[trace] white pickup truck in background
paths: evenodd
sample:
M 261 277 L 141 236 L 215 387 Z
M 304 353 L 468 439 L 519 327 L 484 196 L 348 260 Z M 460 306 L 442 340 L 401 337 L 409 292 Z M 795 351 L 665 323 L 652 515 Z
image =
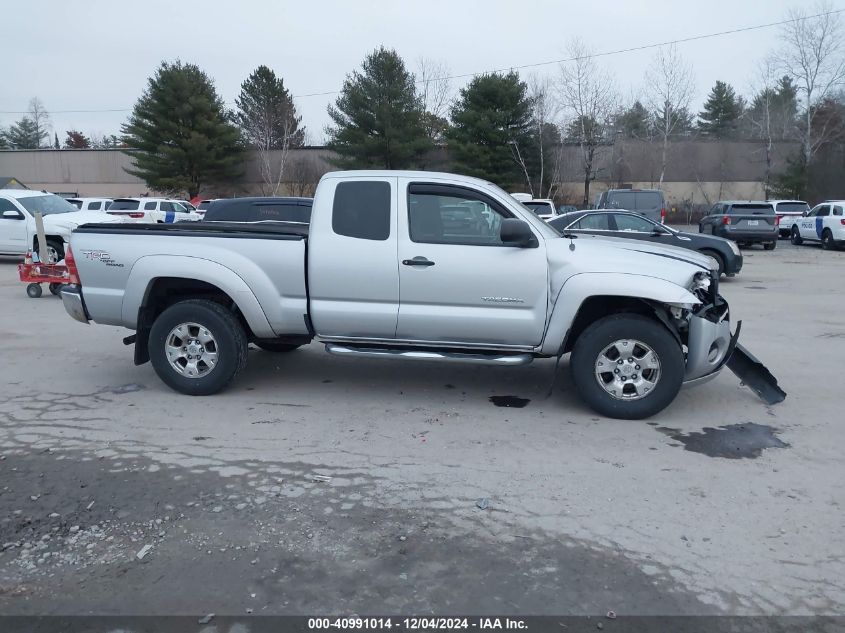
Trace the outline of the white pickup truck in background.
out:
M 164 223 L 168 224 L 186 221 L 199 221 L 202 216 L 195 211 L 187 209 L 184 205 L 177 201 L 163 198 L 119 198 L 114 200 L 108 208 L 107 213 L 114 216 L 120 216 L 129 222 L 144 223 Z
M 710 258 L 691 251 L 627 240 L 585 239 L 562 235 L 497 186 L 475 178 L 432 172 L 364 171 L 327 173 L 317 186 L 310 225 L 275 223 L 210 223 L 95 225 L 79 228 L 73 235 L 69 261 L 73 283 L 61 292 L 68 313 L 79 321 L 119 325 L 134 330 L 135 363 L 151 361 L 160 379 L 183 394 L 208 395 L 224 389 L 245 365 L 249 341 L 268 351 L 288 352 L 312 341 L 323 343 L 332 355 L 469 362 L 517 366 L 571 352 L 570 366 L 579 394 L 589 406 L 609 417 L 644 418 L 671 404 L 682 385 L 711 380 L 732 359 L 747 360 L 742 379 L 773 402 L 783 397 L 771 375 L 737 345 L 739 329 L 731 335 L 729 306 L 718 292 L 717 264 Z

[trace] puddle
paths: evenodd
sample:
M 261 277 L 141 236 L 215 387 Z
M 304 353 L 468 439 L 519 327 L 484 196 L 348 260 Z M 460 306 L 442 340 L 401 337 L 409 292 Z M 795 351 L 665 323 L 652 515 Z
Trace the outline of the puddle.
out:
M 134 383 L 113 387 L 106 387 L 101 393 L 122 394 L 136 392 L 140 391 L 146 388 L 145 385 L 142 385 Z
M 508 396 L 491 396 L 488 400 L 498 407 L 519 408 L 524 408 L 530 401 L 529 399 L 519 398 L 519 397 L 507 395 Z
M 664 427 L 656 427 L 656 429 L 684 445 L 685 450 L 699 453 L 712 457 L 720 457 L 734 459 L 759 457 L 764 449 L 773 448 L 786 448 L 790 445 L 782 441 L 775 435 L 776 431 L 773 427 L 751 423 L 744 423 L 724 426 L 716 428 L 705 427 L 702 431 L 684 434 L 675 429 Z

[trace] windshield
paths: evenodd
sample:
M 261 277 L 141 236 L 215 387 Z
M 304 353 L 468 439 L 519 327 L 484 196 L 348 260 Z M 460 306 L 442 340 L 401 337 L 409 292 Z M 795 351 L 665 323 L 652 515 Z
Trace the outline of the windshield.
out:
M 53 194 L 47 194 L 42 196 L 22 197 L 17 199 L 20 204 L 32 214 L 39 212 L 45 216 L 55 214 L 74 212 L 80 210 L 65 199 Z
M 801 213 L 809 210 L 809 205 L 804 202 L 783 202 L 777 204 L 777 212 L 792 212 Z
M 108 210 L 111 211 L 121 211 L 119 210 L 131 211 L 138 210 L 140 202 L 136 200 L 120 200 L 120 199 L 112 202 Z

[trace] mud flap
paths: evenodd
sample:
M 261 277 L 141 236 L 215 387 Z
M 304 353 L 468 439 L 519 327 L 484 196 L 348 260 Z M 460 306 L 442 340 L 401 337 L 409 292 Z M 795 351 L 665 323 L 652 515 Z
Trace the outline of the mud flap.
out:
M 735 347 L 726 364 L 729 369 L 740 379 L 742 383 L 753 391 L 765 402 L 770 405 L 780 403 L 785 399 L 787 394 L 778 385 L 777 380 L 765 366 L 752 354 L 740 344 L 736 343 Z

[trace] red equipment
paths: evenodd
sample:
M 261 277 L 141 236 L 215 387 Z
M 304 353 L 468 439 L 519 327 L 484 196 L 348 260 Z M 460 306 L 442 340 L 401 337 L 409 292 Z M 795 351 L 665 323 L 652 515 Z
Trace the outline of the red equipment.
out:
M 24 262 L 18 265 L 18 269 L 20 281 L 28 284 L 26 290 L 29 298 L 38 298 L 42 296 L 41 283 L 47 283 L 51 294 L 59 295 L 63 285 L 71 282 L 68 267 L 64 264 L 50 264 L 32 261 L 32 252 L 27 252 Z

